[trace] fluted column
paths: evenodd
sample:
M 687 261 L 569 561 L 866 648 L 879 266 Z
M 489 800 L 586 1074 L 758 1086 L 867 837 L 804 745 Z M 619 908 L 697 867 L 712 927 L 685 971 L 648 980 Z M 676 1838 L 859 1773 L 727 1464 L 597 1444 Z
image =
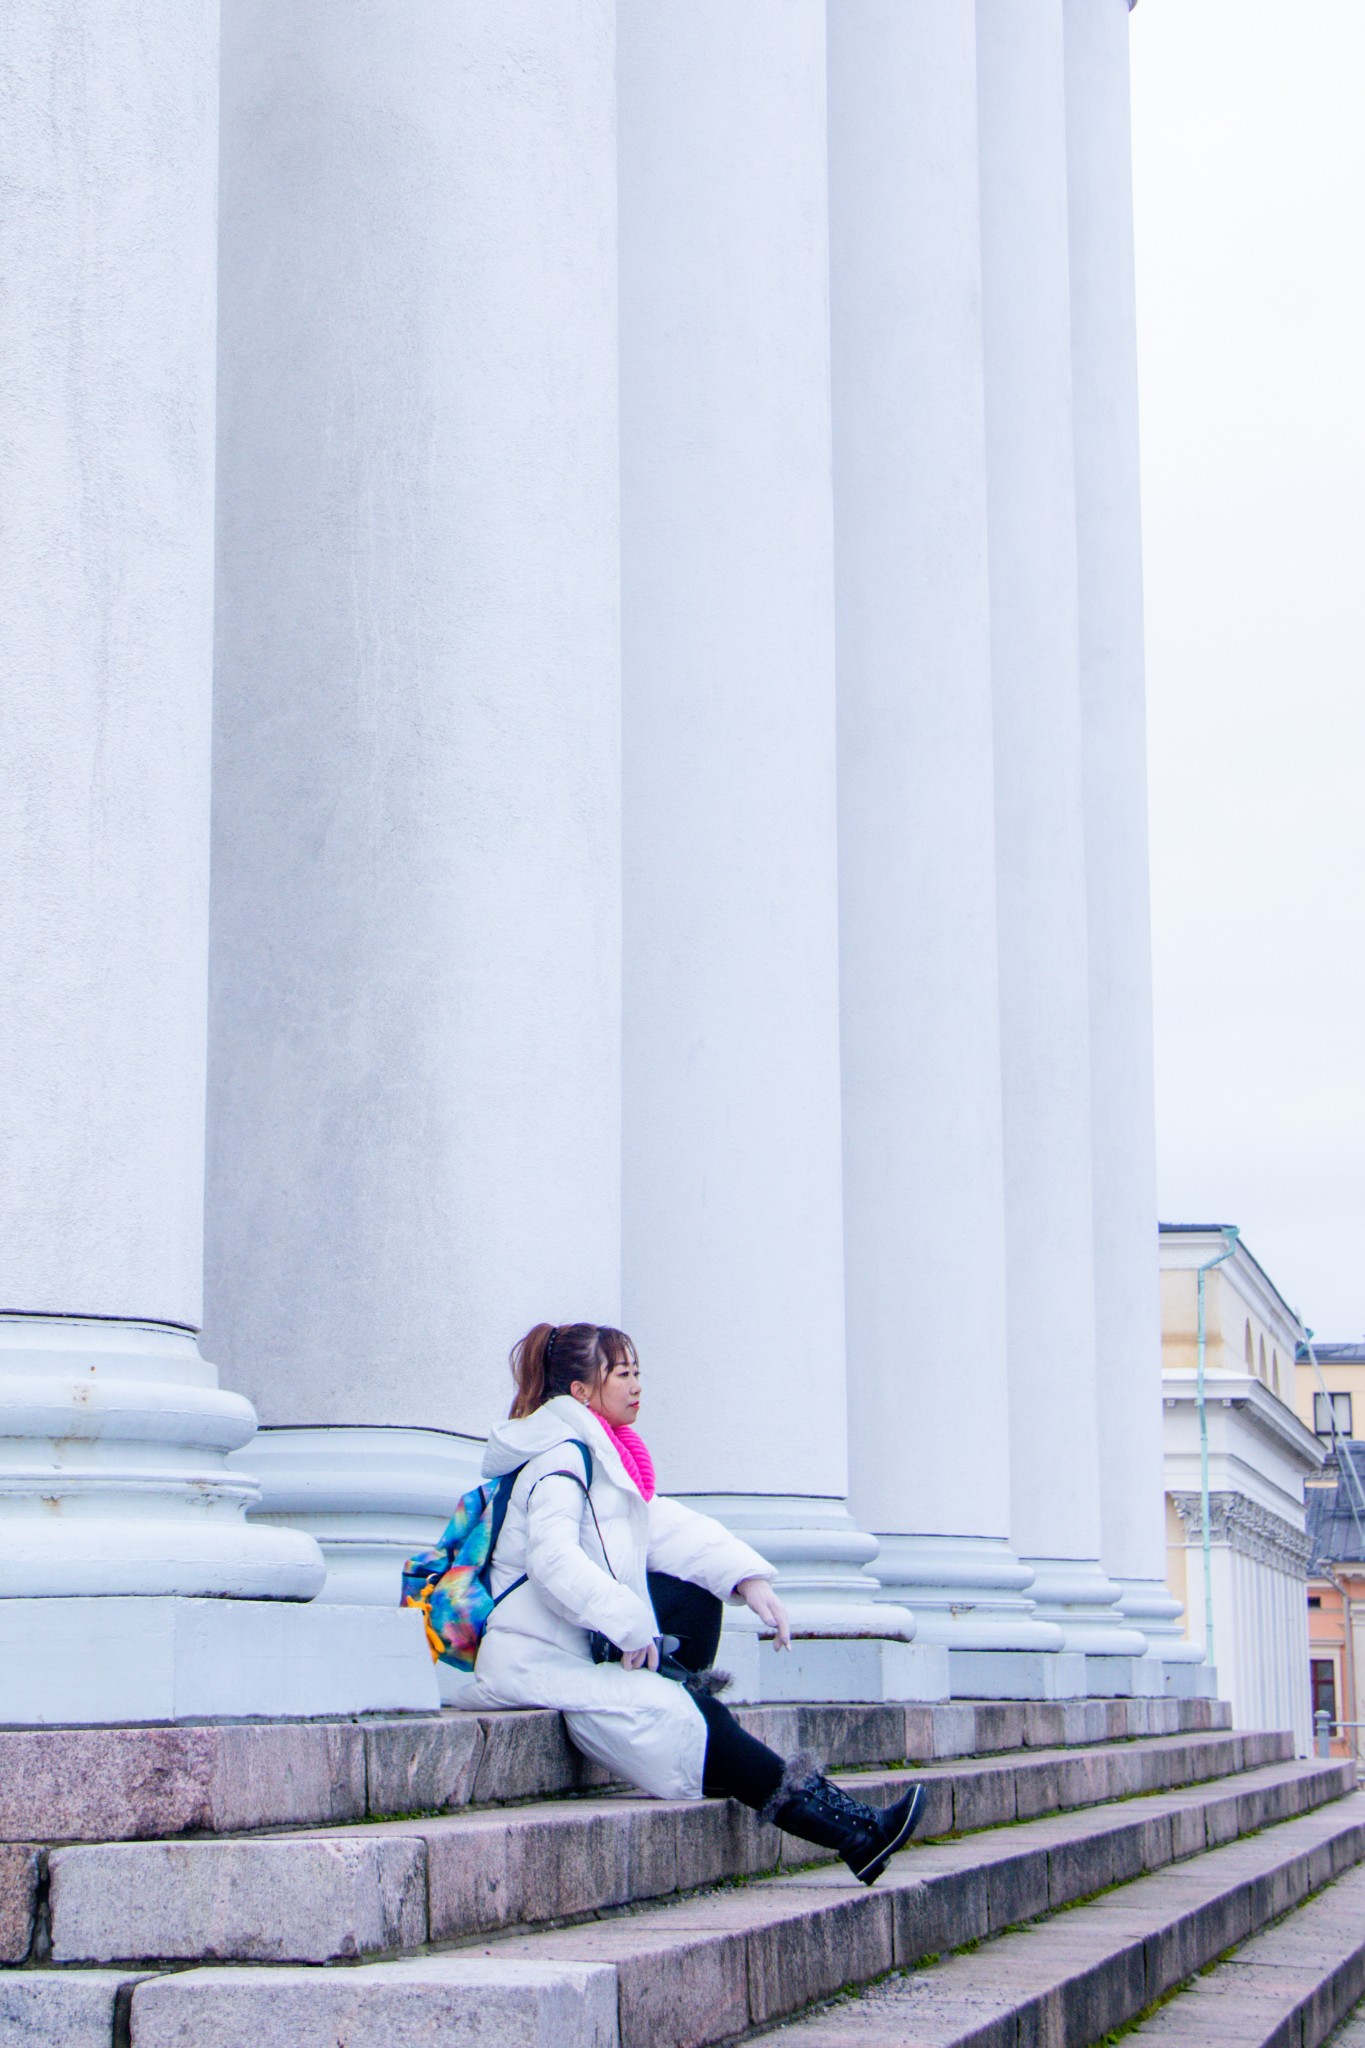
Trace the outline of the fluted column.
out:
M 983 410 L 975 36 L 972 13 L 952 0 L 844 0 L 828 10 L 845 1227 L 852 1506 L 881 1543 L 875 1568 L 886 1595 L 914 1608 L 918 1638 L 951 1648 L 955 1691 L 1040 1691 L 1042 1673 L 1013 1653 L 1059 1650 L 1061 1629 L 1032 1620 L 1028 1571 L 1011 1549 L 985 430 Z
M 619 1310 L 619 742 L 614 19 L 612 0 L 482 0 L 396 11 L 378 0 L 228 0 L 224 15 L 220 511 L 208 1256 L 209 1315 L 225 1368 L 270 1421 L 267 1507 L 320 1530 L 335 1570 L 331 1589 L 396 1599 L 398 1564 L 477 1471 L 480 1435 L 509 1405 L 508 1346 L 539 1318 L 614 1320 Z
M 1068 197 L 1062 0 L 977 0 L 983 274 L 1006 1219 L 1012 1534 L 1017 1548 L 1037 1574 L 1031 1590 L 1041 1616 L 1062 1626 L 1068 1651 L 1125 1659 L 1143 1654 L 1144 1640 L 1114 1608 L 1120 1588 L 1102 1569 L 1092 1191 L 1089 999 L 1068 248 Z M 1125 1683 L 1125 1670 L 1091 1664 L 1087 1684 Z
M 211 0 L 150 0 L 141 8 L 64 9 L 21 0 L 7 10 L 0 81 L 0 194 L 7 286 L 0 300 L 0 503 L 6 512 L 0 624 L 8 666 L 0 733 L 0 1359 L 0 1720 L 110 1719 L 263 1709 L 270 1686 L 243 1708 L 241 1689 L 186 1652 L 185 1627 L 242 1644 L 260 1607 L 308 1599 L 322 1581 L 321 1558 L 307 1538 L 246 1523 L 257 1487 L 223 1462 L 255 1429 L 249 1402 L 223 1390 L 199 1351 L 208 875 L 218 34 Z
M 1136 336 L 1129 112 L 1127 0 L 1065 0 L 1064 13 L 1080 658 L 1090 1001 L 1091 1145 L 1103 1564 L 1122 1589 L 1119 1606 L 1163 1658 L 1200 1662 L 1199 1646 L 1182 1639 L 1179 1606 L 1166 1589 L 1150 927 L 1148 876 Z
M 620 10 L 620 117 L 625 919 L 624 1289 L 626 1317 L 645 1359 L 649 1430 L 664 1486 L 706 1502 L 776 1559 L 801 1632 L 911 1634 L 904 1612 L 874 1606 L 875 1583 L 862 1572 L 877 1546 L 848 1516 L 841 1221 L 833 580 L 829 386 L 825 24 L 822 0 L 656 0 Z M 836 1697 L 844 1683 L 833 1662 L 805 1678 Z

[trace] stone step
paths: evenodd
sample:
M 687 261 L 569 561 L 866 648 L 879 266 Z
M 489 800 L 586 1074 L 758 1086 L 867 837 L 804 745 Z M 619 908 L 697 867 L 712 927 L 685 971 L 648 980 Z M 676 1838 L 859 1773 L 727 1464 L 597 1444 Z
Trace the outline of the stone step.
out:
M 1319 2048 L 1331 2038 L 1338 2048 L 1349 2048 L 1352 2028 L 1333 2034 L 1365 1993 L 1365 1869 L 1356 1868 L 1275 1926 L 1245 1942 L 1229 1959 L 1199 1978 L 1132 2031 L 1133 2042 L 1168 2048 L 1202 2048 L 1202 2044 L 1237 2043 L 1239 2048 Z M 1364 2021 L 1358 2039 L 1365 2041 Z
M 156 1978 L 113 1972 L 34 1970 L 0 1973 L 0 2043 L 5 2048 L 128 2048 L 247 2048 L 457 2048 L 618 2048 L 615 1973 L 601 1966 L 513 1964 L 492 1960 L 433 1957 L 343 1969 L 200 1969 Z
M 610 1780 L 575 1752 L 557 1712 L 525 1710 L 482 1714 L 460 1712 L 355 1720 L 77 1728 L 0 1728 L 0 1843 L 99 1842 L 330 1824 L 599 1790 Z M 838 1767 L 923 1761 L 1024 1749 L 1069 1747 L 1227 1729 L 1227 1703 L 1205 1700 L 1133 1699 L 758 1708 L 740 1708 L 742 1723 L 785 1754 L 809 1747 Z
M 709 2048 L 790 2017 L 847 1988 L 978 1942 L 1119 1886 L 1106 1910 L 1117 1914 L 1139 1884 L 1164 1884 L 1136 1911 L 1156 1913 L 1153 1928 L 1132 1934 L 1133 1923 L 1107 1918 L 1102 1927 L 1120 1943 L 1123 1983 L 1141 1992 L 1121 2016 L 1129 2020 L 1155 1997 L 1365 1856 L 1365 1794 L 1274 1824 L 1294 1796 L 1283 1783 L 1300 1764 L 1266 1773 L 1274 1785 L 1151 1795 L 1115 1807 L 1053 1817 L 903 1854 L 872 1891 L 855 1886 L 841 1866 L 812 1869 L 572 1928 L 506 1937 L 485 1952 L 508 1960 L 610 1964 L 617 1970 L 620 2048 Z M 985 2032 L 943 2033 L 942 2041 L 1001 2048 L 1018 2040 L 1089 2043 L 1118 2021 L 1106 2019 L 1089 2033 L 1015 2033 L 1010 2015 L 1026 1997 L 1033 1943 L 1049 1937 L 1060 1967 L 1079 1913 L 1065 1913 L 1053 1927 L 1011 1937 L 1015 1988 L 1008 1998 L 1010 1968 L 981 1994 L 967 1978 L 967 2004 L 996 2001 Z M 1082 1975 L 1087 1982 L 1104 1958 L 1093 1934 Z M 1247 1824 L 1267 1832 L 1237 1842 Z
M 1299 1905 L 1365 1857 L 1365 1796 L 1357 1793 L 1338 1806 L 1212 1851 L 1191 1865 L 1150 1874 L 1055 1919 L 1009 1933 L 977 1950 L 890 1977 L 869 1991 L 771 2031 L 772 2048 L 1012 2048 L 1045 2041 L 1049 2048 L 1093 2048 L 1227 1951 Z M 1220 2042 L 1250 2048 L 1313 2048 L 1326 2034 L 1300 2031 L 1301 2009 L 1313 2010 L 1311 1978 L 1331 1971 L 1308 1936 L 1291 1932 L 1314 1908 L 1248 1942 L 1247 1955 L 1264 1943 L 1282 2019 L 1267 2029 L 1267 2011 L 1242 1993 L 1224 1994 L 1220 2026 L 1217 1972 L 1138 2027 L 1132 2035 L 1209 2048 Z M 1352 1916 L 1359 1945 L 1365 1876 L 1354 1871 L 1349 1904 L 1321 1898 L 1323 1938 L 1339 1950 L 1349 1941 Z M 1196 2016 L 1193 2026 L 1175 2033 L 1162 2030 L 1183 2005 Z
M 190 1960 L 314 1962 L 396 1952 L 506 1928 L 572 1918 L 777 1871 L 783 1861 L 809 1862 L 815 1853 L 733 1802 L 664 1802 L 611 1794 L 602 1797 L 371 1825 L 318 1833 L 67 1846 L 49 1852 L 43 1933 L 54 1962 L 84 1963 Z M 1254 1827 L 1350 1789 L 1344 1763 L 1287 1764 L 1288 1737 L 1273 1732 L 1199 1736 L 927 1766 L 920 1773 L 929 1793 L 922 1837 L 961 1835 L 1174 1788 L 1218 1784 L 1217 1807 Z M 910 1776 L 905 1771 L 840 1774 L 841 1781 L 876 1805 L 899 1796 Z M 33 1939 L 39 1934 L 34 1890 Z
M 857 1888 L 841 1870 L 810 1870 L 604 1921 L 406 1961 L 339 1968 L 199 1968 L 121 1980 L 109 1972 L 44 1970 L 7 1973 L 49 2022 L 61 2020 L 63 1997 L 131 2001 L 131 2038 L 138 2048 L 371 2048 L 426 2048 L 457 2039 L 509 2048 L 708 2048 L 766 2028 L 794 2048 L 911 2048 L 1087 2048 L 1233 1944 L 1264 1926 L 1365 1857 L 1365 1795 L 1341 1802 L 1167 1867 L 1178 1843 L 1191 1855 L 1196 1835 L 1187 1809 L 1203 1806 L 1206 1840 L 1231 1824 L 1218 1801 L 1248 1796 L 1239 1793 L 1153 1794 L 1108 1812 L 1064 1815 L 899 1857 L 876 1890 Z M 105 2032 L 13 2033 L 22 2047 L 111 2048 Z M 906 1973 L 823 2012 L 806 2010 L 835 1992 L 896 1970 Z M 1042 1924 L 1003 1932 L 1099 1890 L 1104 1895 Z M 938 1963 L 942 1949 L 980 1941 L 980 1950 Z M 1261 1776 L 1282 1778 L 1304 1766 L 1279 1766 Z M 1161 1867 L 1136 1878 L 1146 1856 Z

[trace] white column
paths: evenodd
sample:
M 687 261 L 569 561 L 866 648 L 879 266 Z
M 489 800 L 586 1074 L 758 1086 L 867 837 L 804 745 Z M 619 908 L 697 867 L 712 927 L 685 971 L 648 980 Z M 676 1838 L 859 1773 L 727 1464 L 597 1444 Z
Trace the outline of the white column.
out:
M 1013 1538 L 1037 1575 L 1031 1591 L 1043 1616 L 1063 1626 L 1067 1650 L 1126 1659 L 1143 1654 L 1145 1642 L 1113 1608 L 1121 1590 L 1102 1570 L 1091 1163 L 1087 930 L 1068 260 L 1068 204 L 1062 0 L 977 0 L 985 367 L 996 780 Z M 1087 1684 L 1121 1683 L 1125 1674 L 1091 1664 Z
M 649 1432 L 665 1487 L 708 1503 L 776 1560 L 802 1633 L 912 1633 L 904 1611 L 873 1606 L 876 1584 L 863 1573 L 877 1546 L 848 1516 L 841 1225 L 835 743 L 824 10 L 821 0 L 658 0 L 620 11 L 620 112 L 625 930 L 624 1288 L 626 1317 L 645 1362 Z M 858 1686 L 847 1660 L 803 1669 L 805 1685 Z
M 509 1406 L 508 1347 L 539 1318 L 615 1320 L 619 1293 L 619 663 L 615 296 L 614 8 L 609 0 L 474 0 L 397 10 L 379 0 L 229 0 L 224 10 L 220 512 L 207 1286 L 210 1322 L 225 1370 L 284 1431 L 267 1433 L 267 1509 L 318 1529 L 338 1572 L 328 1589 L 395 1598 L 400 1558 L 432 1531 L 477 1470 L 479 1437 Z
M 852 1507 L 881 1543 L 875 1570 L 886 1595 L 914 1607 L 918 1637 L 952 1649 L 955 1691 L 1040 1691 L 1041 1675 L 1010 1653 L 1059 1650 L 1061 1629 L 1032 1620 L 1028 1571 L 1011 1550 L 985 431 L 983 409 L 975 37 L 972 14 L 952 0 L 843 0 L 828 13 L 845 1230 Z
M 212 0 L 149 0 L 140 8 L 55 9 L 39 0 L 18 0 L 7 10 L 0 84 L 0 189 L 7 287 L 0 305 L 0 501 L 7 510 L 0 622 L 9 668 L 0 738 L 0 1406 L 0 1719 L 112 1720 L 200 1712 L 267 1712 L 282 1696 L 267 1680 L 245 1704 L 236 1672 L 215 1671 L 214 1643 L 286 1645 L 293 1623 L 264 1604 L 307 1600 L 322 1582 L 322 1560 L 308 1538 L 246 1523 L 256 1486 L 224 1463 L 256 1426 L 249 1402 L 223 1390 L 199 1351 L 208 872 L 218 35 Z
M 1150 916 L 1148 876 L 1136 334 L 1129 112 L 1127 0 L 1064 0 L 1066 111 L 1082 728 L 1089 955 L 1091 1120 L 1102 1561 L 1122 1590 L 1119 1604 L 1163 1658 L 1198 1662 L 1199 1648 L 1183 1640 L 1179 1605 L 1165 1587 Z

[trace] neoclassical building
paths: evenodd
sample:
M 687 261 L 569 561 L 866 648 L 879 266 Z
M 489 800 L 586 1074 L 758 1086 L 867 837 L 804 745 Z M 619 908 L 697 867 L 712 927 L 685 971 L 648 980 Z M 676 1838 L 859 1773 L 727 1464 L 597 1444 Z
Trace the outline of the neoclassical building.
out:
M 398 1559 L 435 1532 L 508 1398 L 507 1347 L 536 1319 L 620 1321 L 641 1346 L 649 1437 L 665 1487 L 710 1505 L 779 1562 L 800 1638 L 790 1663 L 741 1636 L 732 1661 L 750 1696 L 944 1698 L 1204 1689 L 1211 1680 L 1164 1584 L 1126 0 L 147 0 L 137 10 L 12 0 L 0 92 L 0 185 L 9 290 L 0 305 L 0 498 L 4 511 L 0 950 L 0 1720 L 342 1710 L 435 1698 L 416 1617 L 395 1611 Z

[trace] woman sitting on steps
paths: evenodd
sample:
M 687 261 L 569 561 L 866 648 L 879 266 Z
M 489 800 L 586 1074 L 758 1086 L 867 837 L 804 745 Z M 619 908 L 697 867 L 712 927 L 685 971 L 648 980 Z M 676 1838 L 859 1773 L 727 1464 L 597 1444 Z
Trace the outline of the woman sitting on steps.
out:
M 714 1693 L 725 1682 L 712 1672 L 726 1597 L 745 1602 L 785 1649 L 791 1642 L 787 1617 L 771 1586 L 773 1567 L 714 1520 L 657 1494 L 649 1453 L 633 1427 L 640 1405 L 640 1366 L 630 1338 L 609 1326 L 538 1324 L 512 1351 L 516 1395 L 509 1420 L 490 1434 L 483 1470 L 485 1479 L 519 1470 L 492 1563 L 490 1585 L 497 1602 L 479 1647 L 471 1705 L 557 1707 L 578 1749 L 646 1792 L 662 1798 L 734 1797 L 798 1838 L 836 1850 L 860 1880 L 872 1884 L 917 1824 L 924 1796 L 918 1785 L 885 1810 L 866 1806 L 831 1783 L 808 1754 L 785 1761 L 743 1729 Z

